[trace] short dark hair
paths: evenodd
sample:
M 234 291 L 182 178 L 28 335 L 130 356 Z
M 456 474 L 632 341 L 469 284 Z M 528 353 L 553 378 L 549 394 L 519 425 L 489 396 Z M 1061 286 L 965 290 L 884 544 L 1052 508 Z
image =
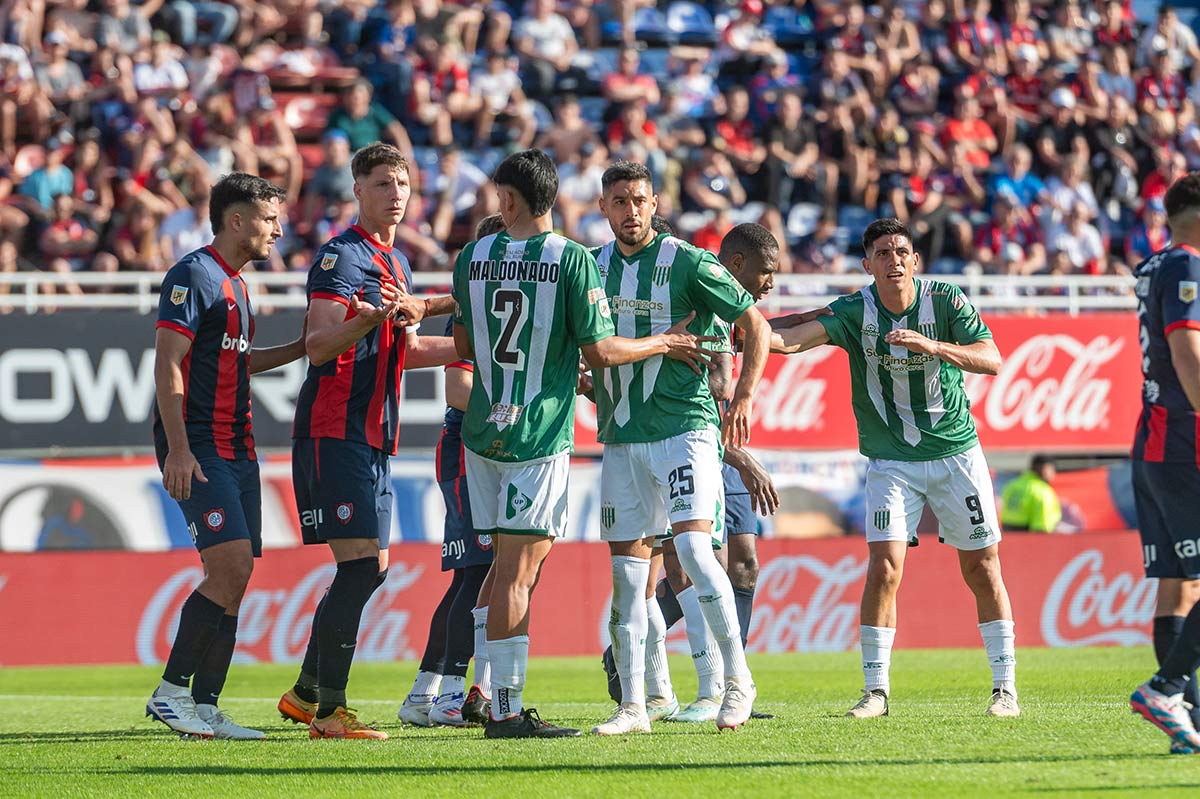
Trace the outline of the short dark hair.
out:
M 233 206 L 244 203 L 250 204 L 278 199 L 282 201 L 286 196 L 285 190 L 260 177 L 245 173 L 235 172 L 227 175 L 219 180 L 211 189 L 209 201 L 209 213 L 212 232 L 217 235 L 222 231 L 225 213 Z
M 478 240 L 505 230 L 506 226 L 501 215 L 498 213 L 486 216 L 478 222 L 475 231 L 475 239 Z
M 1168 188 L 1164 200 L 1165 209 L 1169 219 L 1190 211 L 1195 212 L 1200 212 L 1200 172 L 1190 172 L 1179 179 Z
M 665 233 L 671 236 L 676 236 L 676 230 L 670 221 L 664 217 L 654 214 L 652 216 L 650 225 L 653 231 L 657 234 Z
M 871 255 L 873 243 L 880 238 L 892 235 L 904 235 L 912 244 L 913 238 L 908 228 L 896 217 L 877 219 L 868 225 L 862 236 L 862 243 L 864 251 L 867 256 Z
M 630 182 L 644 180 L 653 188 L 652 176 L 647 166 L 643 164 L 627 160 L 620 160 L 610 165 L 604 172 L 601 179 L 602 189 L 605 192 L 618 182 L 626 181 Z
M 550 156 L 540 149 L 527 149 L 509 155 L 498 165 L 493 174 L 492 181 L 498 186 L 509 186 L 525 200 L 533 217 L 541 217 L 550 211 L 556 198 L 559 184 L 556 166 Z
M 720 244 L 718 259 L 724 263 L 735 252 L 767 256 L 777 253 L 779 249 L 779 243 L 772 233 L 763 225 L 755 223 L 743 223 L 735 226 L 725 235 Z
M 1055 466 L 1055 461 L 1051 456 L 1044 454 L 1036 454 L 1031 460 L 1030 467 L 1031 471 L 1040 472 L 1046 465 Z
M 357 151 L 351 161 L 351 170 L 353 177 L 356 181 L 367 176 L 377 167 L 383 165 L 400 169 L 407 173 L 409 172 L 409 165 L 404 155 L 394 146 L 381 142 L 375 142 Z

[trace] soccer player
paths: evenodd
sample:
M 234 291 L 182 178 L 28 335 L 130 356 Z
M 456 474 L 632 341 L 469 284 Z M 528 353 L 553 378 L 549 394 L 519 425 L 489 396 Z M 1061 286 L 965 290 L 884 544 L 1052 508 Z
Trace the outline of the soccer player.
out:
M 893 218 L 872 221 L 863 234 L 864 267 L 875 281 L 858 292 L 838 298 L 830 306 L 831 315 L 779 330 L 773 348 L 796 353 L 827 343 L 846 349 L 851 367 L 852 405 L 858 426 L 860 450 L 869 460 L 866 475 L 868 566 L 861 608 L 860 629 L 865 690 L 847 716 L 862 718 L 888 715 L 890 655 L 896 628 L 896 598 L 908 546 L 917 544 L 916 528 L 927 502 L 940 522 L 939 540 L 957 548 L 962 576 L 975 597 L 980 631 L 993 674 L 993 690 L 987 713 L 996 716 L 1019 716 L 1015 683 L 1015 649 L 1011 607 L 1001 574 L 998 546 L 1001 537 L 992 485 L 963 386 L 963 371 L 996 375 L 1002 360 L 987 327 L 957 286 L 913 276 L 921 264 L 907 227 Z
M 156 327 L 155 395 L 153 437 L 165 489 L 179 504 L 204 566 L 204 578 L 182 606 L 176 637 L 161 682 L 146 705 L 146 714 L 182 734 L 231 739 L 262 739 L 264 733 L 236 725 L 217 705 L 235 648 L 238 612 L 256 557 L 261 555 L 261 491 L 251 423 L 249 376 L 293 361 L 305 354 L 303 337 L 283 346 L 252 349 L 253 313 L 241 271 L 248 262 L 266 259 L 274 242 L 281 236 L 280 205 L 284 190 L 258 177 L 234 172 L 212 187 L 210 205 L 213 244 L 185 255 L 164 277 Z
M 493 177 L 506 230 L 467 245 L 455 263 L 453 295 L 457 304 L 454 335 L 460 357 L 474 359 L 476 370 L 463 430 L 472 518 L 477 533 L 494 535 L 495 553 L 491 588 L 487 598 L 487 649 L 492 667 L 493 699 L 485 735 L 490 738 L 562 737 L 579 735 L 579 731 L 544 723 L 533 709 L 523 707 L 531 594 L 555 538 L 566 533 L 567 483 L 580 350 L 593 368 L 614 366 L 668 353 L 694 364 L 703 358 L 697 337 L 685 332 L 683 323 L 660 334 L 636 340 L 614 336 L 609 307 L 593 259 L 583 247 L 552 232 L 551 211 L 559 185 L 553 161 L 539 149 L 512 153 L 497 168 Z
M 653 229 L 650 222 L 658 204 L 646 166 L 622 160 L 610 166 L 602 177 L 601 207 L 617 239 L 598 251 L 597 261 L 619 333 L 634 335 L 661 331 L 695 316 L 695 328 L 708 333 L 716 316 L 743 329 L 746 342 L 744 372 L 722 423 L 708 385 L 707 375 L 661 359 L 605 370 L 596 382 L 599 439 L 605 444 L 601 481 L 602 538 L 610 544 L 614 586 L 610 630 L 623 699 L 608 721 L 592 729 L 597 735 L 649 731 L 644 680 L 647 607 L 644 598 L 654 541 L 669 524 L 675 549 L 684 570 L 695 585 L 702 611 L 719 647 L 724 665 L 725 697 L 716 720 L 719 728 L 738 727 L 748 719 L 756 691 L 745 658 L 729 579 L 714 555 L 712 543 L 721 502 L 720 441 L 740 447 L 748 437 L 751 397 L 764 368 L 771 330 L 745 291 L 712 255 Z
M 308 722 L 311 738 L 387 739 L 387 734 L 360 721 L 346 705 L 346 689 L 363 609 L 370 596 L 385 581 L 392 508 L 389 459 L 396 452 L 399 430 L 399 386 L 403 369 L 447 364 L 455 359 L 451 339 L 422 337 L 398 313 L 412 279 L 408 261 L 393 249 L 394 234 L 405 212 L 411 189 L 407 159 L 393 146 L 377 142 L 358 151 L 350 163 L 359 210 L 357 223 L 319 248 L 307 280 L 309 307 L 306 347 L 311 366 L 298 396 L 293 435 L 293 478 L 304 543 L 329 545 L 337 566 L 334 579 L 314 615 L 313 632 L 297 684 L 280 699 L 279 710 L 286 718 Z
M 1132 708 L 1172 737 L 1172 752 L 1187 753 L 1200 752 L 1200 735 L 1196 734 L 1197 717 L 1196 670 L 1200 663 L 1200 605 L 1195 601 L 1200 585 L 1200 543 L 1194 522 L 1200 514 L 1200 471 L 1197 467 L 1197 431 L 1200 427 L 1200 243 L 1200 173 L 1191 173 L 1175 182 L 1166 192 L 1165 203 L 1173 246 L 1146 259 L 1135 271 L 1143 371 L 1143 406 L 1133 446 L 1133 481 L 1146 577 L 1159 578 L 1153 637 L 1159 671 L 1131 695 Z M 1193 707 L 1190 715 L 1184 703 L 1185 698 Z
M 453 578 L 431 620 L 428 640 L 414 684 L 397 714 L 401 721 L 421 726 L 439 725 L 454 726 L 487 722 L 484 707 L 490 699 L 490 668 L 485 649 L 474 653 L 474 609 L 493 560 L 491 535 L 476 536 L 472 525 L 461 434 L 462 424 L 472 386 L 474 363 L 461 358 L 445 368 L 445 391 L 447 406 L 436 452 L 436 469 L 446 508 L 441 570 L 453 572 Z M 500 232 L 505 227 L 498 213 L 482 219 L 476 229 L 476 240 Z M 469 693 L 464 694 L 466 672 L 471 655 L 476 654 L 476 680 Z M 447 320 L 446 336 L 452 336 L 452 320 Z

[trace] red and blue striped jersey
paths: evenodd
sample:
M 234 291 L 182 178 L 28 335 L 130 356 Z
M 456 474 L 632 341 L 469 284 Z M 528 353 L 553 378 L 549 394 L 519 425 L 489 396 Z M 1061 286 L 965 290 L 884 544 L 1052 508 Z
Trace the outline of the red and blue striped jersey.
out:
M 1200 329 L 1200 252 L 1184 245 L 1159 252 L 1141 263 L 1135 272 L 1143 377 L 1142 408 L 1132 449 L 1134 460 L 1199 464 L 1197 441 L 1200 436 L 1200 419 L 1186 396 L 1172 362 L 1168 339 L 1172 331 L 1181 328 Z
M 255 451 L 251 420 L 250 377 L 250 355 L 254 330 L 253 313 L 245 283 L 239 273 L 230 267 L 213 247 L 208 246 L 189 253 L 167 272 L 162 283 L 156 327 L 170 329 L 189 338 L 192 344 L 182 363 L 184 387 L 183 410 L 189 444 L 194 453 L 215 453 L 222 458 L 238 460 L 255 460 Z M 153 432 L 156 449 L 164 458 L 168 445 L 156 401 L 153 410 Z
M 293 430 L 293 438 L 332 438 L 363 443 L 393 455 L 398 444 L 400 383 L 405 361 L 407 338 L 404 332 L 387 323 L 374 327 L 337 358 L 319 366 L 310 365 L 298 397 Z M 356 224 L 318 249 L 307 279 L 308 302 L 318 299 L 331 300 L 347 306 L 347 319 L 356 315 L 350 306 L 353 297 L 376 306 L 381 305 L 380 286 L 385 282 L 408 290 L 412 283 L 411 268 L 402 254 L 376 240 Z

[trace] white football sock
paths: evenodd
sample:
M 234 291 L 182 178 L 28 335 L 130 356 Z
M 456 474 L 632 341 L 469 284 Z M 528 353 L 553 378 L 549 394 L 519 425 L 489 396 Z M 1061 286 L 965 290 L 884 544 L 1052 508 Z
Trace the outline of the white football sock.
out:
M 685 572 L 695 586 L 701 610 L 721 653 L 725 679 L 751 677 L 745 657 L 732 589 L 728 576 L 716 558 L 712 548 L 712 535 L 695 531 L 674 535 L 674 544 L 680 562 Z
M 978 624 L 993 675 L 993 689 L 1003 689 L 1016 696 L 1015 679 L 1016 662 L 1014 622 L 1010 620 L 996 620 Z
M 488 606 L 480 608 L 473 608 L 472 613 L 474 620 L 474 684 L 479 686 L 485 697 L 491 697 L 491 671 L 486 631 L 488 612 Z
M 523 709 L 522 697 L 526 676 L 529 646 L 529 635 L 518 635 L 507 639 L 489 640 L 488 645 L 493 666 L 492 683 L 493 687 L 492 720 L 499 721 L 520 713 Z
M 441 705 L 461 706 L 465 697 L 465 677 L 447 675 L 441 680 L 440 690 L 434 704 Z
M 615 661 L 622 688 L 622 704 L 645 705 L 645 644 L 648 624 L 644 595 L 649 573 L 649 560 L 628 556 L 613 556 L 611 560 L 613 580 L 613 593 L 609 627 Z
M 656 597 L 645 600 L 648 622 L 648 626 L 645 647 L 645 681 L 647 694 L 651 697 L 670 698 L 673 694 L 673 689 L 671 684 L 665 643 L 667 632 L 665 620 Z
M 698 699 L 713 698 L 720 698 L 723 693 L 721 656 L 701 610 L 697 593 L 694 586 L 688 586 L 685 590 L 675 595 L 683 611 L 689 645 L 698 680 Z
M 861 650 L 865 687 L 867 691 L 878 690 L 890 693 L 890 668 L 891 652 L 896 632 L 895 628 L 860 625 Z
M 431 701 L 437 696 L 442 678 L 442 675 L 433 672 L 419 671 L 408 696 L 409 700 L 416 702 Z

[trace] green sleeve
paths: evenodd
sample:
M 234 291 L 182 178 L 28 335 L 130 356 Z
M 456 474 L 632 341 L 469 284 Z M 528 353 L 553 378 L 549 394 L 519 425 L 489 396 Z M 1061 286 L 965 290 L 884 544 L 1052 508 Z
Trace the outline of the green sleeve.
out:
M 693 306 L 698 309 L 706 309 L 727 322 L 732 323 L 754 304 L 753 299 L 711 252 L 697 250 L 699 257 L 691 283 Z
M 457 257 L 453 273 L 452 284 L 452 296 L 455 301 L 455 307 L 453 319 L 455 324 L 462 325 L 470 329 L 469 265 L 470 254 L 473 250 L 474 241 L 462 249 Z
M 731 334 L 731 325 L 718 318 L 714 317 L 712 325 L 709 330 L 701 333 L 701 335 L 716 337 L 718 341 L 706 343 L 702 345 L 703 348 L 716 353 L 733 353 Z
M 1030 530 L 1046 532 L 1054 532 L 1062 517 L 1061 505 L 1054 489 L 1048 485 L 1038 485 L 1030 493 L 1030 511 L 1028 525 Z
M 817 320 L 824 328 L 830 339 L 830 343 L 842 349 L 848 349 L 851 341 L 846 322 L 848 315 L 848 302 L 846 297 L 840 297 L 830 304 L 829 308 L 833 315 L 818 316 Z
M 991 332 L 981 318 L 978 312 L 958 287 L 950 285 L 947 292 L 946 301 L 949 315 L 951 336 L 954 343 L 962 345 L 972 344 L 979 341 L 992 338 Z
M 603 289 L 595 259 L 582 245 L 571 243 L 563 253 L 561 266 L 566 294 L 565 299 L 567 319 L 567 329 L 578 345 L 585 346 L 613 336 L 615 332 L 608 300 Z

